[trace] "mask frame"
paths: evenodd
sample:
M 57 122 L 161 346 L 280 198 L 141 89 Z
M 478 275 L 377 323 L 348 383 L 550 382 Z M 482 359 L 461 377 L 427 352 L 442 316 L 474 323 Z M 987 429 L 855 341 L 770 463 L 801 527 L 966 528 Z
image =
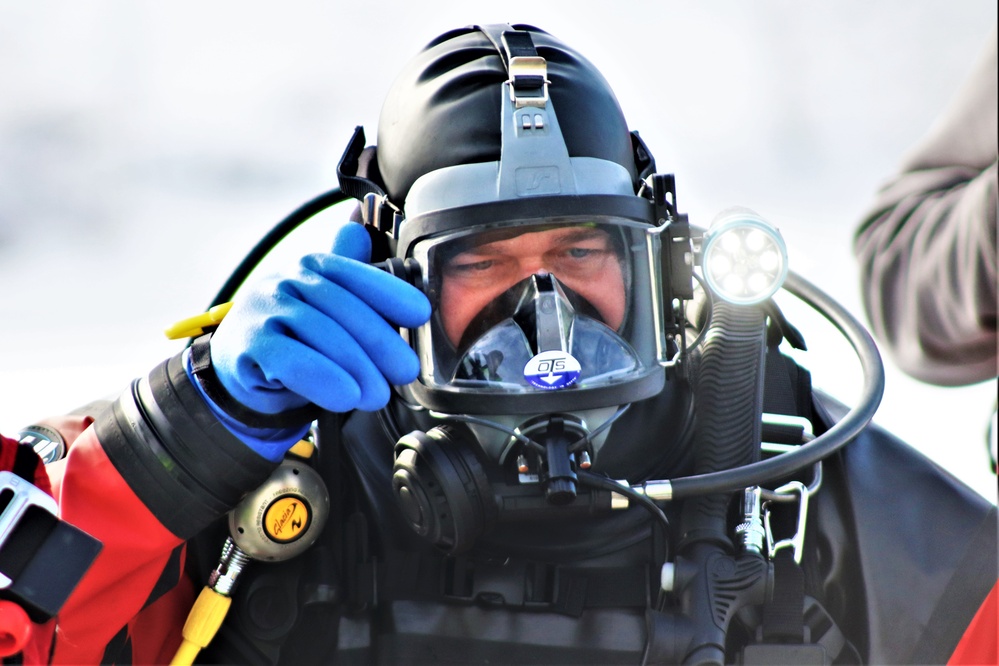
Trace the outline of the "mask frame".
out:
M 572 386 L 552 391 L 540 390 L 527 392 L 473 391 L 455 386 L 450 382 L 455 352 L 453 345 L 440 340 L 443 334 L 437 312 L 421 329 L 409 332 L 409 341 L 421 358 L 421 377 L 407 388 L 420 404 L 432 410 L 448 413 L 481 414 L 535 414 L 541 412 L 565 412 L 624 404 L 656 395 L 664 387 L 666 359 L 661 348 L 663 295 L 662 272 L 659 268 L 662 228 L 651 226 L 653 204 L 638 196 L 592 195 L 584 197 L 550 197 L 498 202 L 437 211 L 407 220 L 399 239 L 398 254 L 420 267 L 417 283 L 437 308 L 440 302 L 439 283 L 432 255 L 434 247 L 453 237 L 511 228 L 530 230 L 534 224 L 545 228 L 579 226 L 582 221 L 621 228 L 631 281 L 626 307 L 627 317 L 621 332 L 641 360 L 641 368 L 626 378 L 591 387 Z M 557 205 L 558 215 L 538 216 L 539 211 L 555 210 Z

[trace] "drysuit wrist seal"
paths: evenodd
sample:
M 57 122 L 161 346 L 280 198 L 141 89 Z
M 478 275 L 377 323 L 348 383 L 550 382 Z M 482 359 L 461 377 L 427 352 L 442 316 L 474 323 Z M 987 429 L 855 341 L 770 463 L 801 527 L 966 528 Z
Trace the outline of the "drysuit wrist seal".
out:
M 191 369 L 205 393 L 221 411 L 248 427 L 264 429 L 284 429 L 303 425 L 317 419 L 322 409 L 313 404 L 280 413 L 264 413 L 251 409 L 234 399 L 223 386 L 211 362 L 210 349 L 210 340 L 213 333 L 207 333 L 195 339 L 190 348 Z

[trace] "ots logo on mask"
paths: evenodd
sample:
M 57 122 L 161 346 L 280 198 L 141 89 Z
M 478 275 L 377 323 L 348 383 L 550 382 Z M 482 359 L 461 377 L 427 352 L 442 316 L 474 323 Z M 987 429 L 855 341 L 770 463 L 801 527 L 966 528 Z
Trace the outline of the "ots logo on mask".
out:
M 553 350 L 539 353 L 528 361 L 523 370 L 524 377 L 531 385 L 542 389 L 551 390 L 565 388 L 575 383 L 581 375 L 581 365 L 572 355 L 560 350 Z

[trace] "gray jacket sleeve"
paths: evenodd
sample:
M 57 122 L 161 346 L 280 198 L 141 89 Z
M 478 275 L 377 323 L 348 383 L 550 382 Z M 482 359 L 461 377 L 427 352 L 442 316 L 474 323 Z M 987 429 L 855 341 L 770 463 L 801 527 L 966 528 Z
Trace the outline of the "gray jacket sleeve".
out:
M 943 385 L 964 385 L 997 377 L 997 144 L 997 38 L 994 30 L 988 47 L 956 99 L 928 135 L 904 161 L 900 172 L 883 187 L 858 229 L 853 246 L 861 267 L 861 282 L 866 310 L 876 336 L 901 368 L 920 380 Z

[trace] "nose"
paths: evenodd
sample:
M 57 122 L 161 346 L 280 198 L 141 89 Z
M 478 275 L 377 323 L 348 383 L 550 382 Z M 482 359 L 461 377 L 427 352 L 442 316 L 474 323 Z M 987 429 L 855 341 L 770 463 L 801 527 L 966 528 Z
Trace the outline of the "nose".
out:
M 521 259 L 520 262 L 518 281 L 525 279 L 534 275 L 545 276 L 550 272 L 542 256 L 529 256 Z

